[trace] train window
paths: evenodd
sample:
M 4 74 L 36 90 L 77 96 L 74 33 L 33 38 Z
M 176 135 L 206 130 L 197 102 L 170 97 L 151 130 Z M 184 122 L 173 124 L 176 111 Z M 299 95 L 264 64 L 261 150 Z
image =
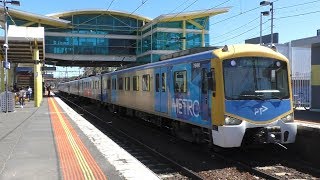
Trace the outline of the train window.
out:
M 126 77 L 125 80 L 125 89 L 126 91 L 130 91 L 130 77 Z
M 212 91 L 212 96 L 216 97 L 215 96 L 216 90 L 216 85 L 215 74 L 215 70 L 213 67 L 209 73 L 207 73 L 208 83 L 208 89 Z
M 145 91 L 150 91 L 150 75 L 148 74 L 144 75 L 142 77 L 142 90 Z
M 159 75 L 157 72 L 155 80 L 155 91 L 158 92 L 159 92 L 160 85 L 159 80 Z
M 166 73 L 162 73 L 162 92 L 166 92 Z
M 107 89 L 110 89 L 111 85 L 111 80 L 109 78 L 107 81 Z
M 175 92 L 186 93 L 187 91 L 187 73 L 184 69 L 184 71 L 175 71 L 174 74 L 174 90 Z
M 138 91 L 139 91 L 139 76 L 134 76 L 133 79 L 133 90 Z
M 116 79 L 112 79 L 112 89 L 115 90 L 116 90 Z
M 123 90 L 123 78 L 122 77 L 118 79 L 118 88 L 119 90 Z
M 202 84 L 201 89 L 202 87 L 202 94 L 206 94 L 208 90 L 208 82 L 207 71 L 204 67 L 202 70 L 202 77 L 200 78 L 202 78 L 201 82 Z

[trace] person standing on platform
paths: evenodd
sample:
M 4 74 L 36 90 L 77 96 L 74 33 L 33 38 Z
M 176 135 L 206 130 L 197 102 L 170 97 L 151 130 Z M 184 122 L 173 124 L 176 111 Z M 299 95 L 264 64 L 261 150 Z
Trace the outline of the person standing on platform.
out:
M 19 101 L 21 108 L 23 108 L 26 95 L 26 92 L 23 88 L 23 87 L 19 89 Z
M 30 102 L 32 94 L 32 88 L 29 86 L 28 86 L 26 94 L 29 102 Z
M 14 83 L 13 87 L 13 91 L 16 92 L 20 91 L 19 90 L 17 84 L 18 83 Z
M 48 85 L 47 88 L 48 93 L 48 97 L 50 97 L 51 85 Z

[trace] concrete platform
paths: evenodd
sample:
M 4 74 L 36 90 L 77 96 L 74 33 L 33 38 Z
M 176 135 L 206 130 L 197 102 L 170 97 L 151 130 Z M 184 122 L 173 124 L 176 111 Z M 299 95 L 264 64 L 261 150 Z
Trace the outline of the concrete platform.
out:
M 312 163 L 315 168 L 320 168 L 320 134 L 320 112 L 317 112 L 305 110 L 296 110 L 295 113 L 295 121 L 298 125 L 298 131 L 295 144 L 292 147 L 293 151 L 294 151 L 301 157 L 308 162 Z
M 86 155 L 90 154 L 94 160 L 93 160 L 101 170 L 107 179 L 143 179 L 147 177 L 147 179 L 159 179 L 156 175 L 148 169 L 142 164 L 122 149 L 104 135 L 59 99 L 60 98 L 53 98 L 49 99 L 45 98 L 39 108 L 35 108 L 33 101 L 29 102 L 22 108 L 16 104 L 15 112 L 5 113 L 0 113 L 0 179 L 49 179 L 65 179 L 66 167 L 72 168 L 78 165 L 68 163 L 67 166 L 63 166 L 63 156 L 69 155 L 67 159 L 74 159 L 78 158 L 81 148 L 86 147 L 84 154 Z M 73 138 L 79 137 L 81 140 L 75 140 L 70 147 L 74 147 L 74 142 L 77 144 L 82 143 L 76 153 L 65 152 L 68 145 L 66 140 L 61 144 L 63 140 L 61 136 L 57 137 L 57 132 L 54 124 L 63 119 L 66 125 L 62 128 L 68 127 L 73 129 L 65 131 L 70 133 L 66 139 L 70 139 L 70 134 L 74 133 Z M 69 169 L 73 174 L 70 179 L 78 179 L 74 177 L 82 177 L 76 172 L 81 173 L 81 170 L 75 171 Z M 119 164 L 119 159 L 126 164 Z M 101 175 L 97 179 L 105 179 Z M 59 146 L 64 148 L 64 150 L 59 150 Z

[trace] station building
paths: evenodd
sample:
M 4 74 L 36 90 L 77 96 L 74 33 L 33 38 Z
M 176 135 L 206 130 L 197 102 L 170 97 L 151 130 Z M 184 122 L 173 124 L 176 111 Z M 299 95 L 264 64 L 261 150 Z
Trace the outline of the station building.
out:
M 115 67 L 127 64 L 141 64 L 159 61 L 161 55 L 168 54 L 181 50 L 197 47 L 204 47 L 209 46 L 209 18 L 216 15 L 228 12 L 229 8 L 225 8 L 209 9 L 189 12 L 166 14 L 161 15 L 154 19 L 149 18 L 131 13 L 99 9 L 81 10 L 62 12 L 46 15 L 41 15 L 10 8 L 7 10 L 8 14 L 6 21 L 8 24 L 8 43 L 10 47 L 8 50 L 7 58 L 12 65 L 7 74 L 2 66 L 1 69 L 0 88 L 2 93 L 5 88 L 5 76 L 8 77 L 8 86 L 12 87 L 14 83 L 21 85 L 27 85 L 34 84 L 35 89 L 40 92 L 41 87 L 35 87 L 40 81 L 44 82 L 42 76 L 44 70 L 40 68 L 47 64 L 58 66 L 98 66 Z M 1 52 L 1 60 L 5 60 L 5 55 L 3 51 Z M 0 7 L 0 13 L 4 14 L 4 9 Z M 4 38 L 1 38 L 0 44 L 4 44 Z
M 195 47 L 202 47 L 209 46 L 209 17 L 223 13 L 228 12 L 229 8 L 218 8 L 198 11 L 161 15 L 154 19 L 130 13 L 115 11 L 110 11 L 96 9 L 90 10 L 81 10 L 56 13 L 44 16 L 34 14 L 13 9 L 9 9 L 10 18 L 8 18 L 8 23 L 12 25 L 30 27 L 44 27 L 45 34 L 44 59 L 46 64 L 65 65 L 71 65 L 75 66 L 83 64 L 89 66 L 87 62 L 95 62 L 110 66 L 117 66 L 119 62 L 126 63 L 136 62 L 137 63 L 146 63 L 158 61 L 161 55 L 175 52 L 179 50 L 187 49 Z

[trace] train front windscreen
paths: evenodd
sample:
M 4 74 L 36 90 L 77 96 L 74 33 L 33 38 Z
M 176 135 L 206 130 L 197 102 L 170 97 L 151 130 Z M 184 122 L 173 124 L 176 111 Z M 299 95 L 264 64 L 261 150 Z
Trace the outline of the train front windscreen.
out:
M 269 58 L 257 57 L 244 57 L 242 58 L 236 58 L 223 61 L 223 70 L 225 90 L 225 98 L 229 100 L 245 100 L 254 99 L 258 100 L 277 99 L 286 99 L 290 98 L 289 89 L 287 62 Z

